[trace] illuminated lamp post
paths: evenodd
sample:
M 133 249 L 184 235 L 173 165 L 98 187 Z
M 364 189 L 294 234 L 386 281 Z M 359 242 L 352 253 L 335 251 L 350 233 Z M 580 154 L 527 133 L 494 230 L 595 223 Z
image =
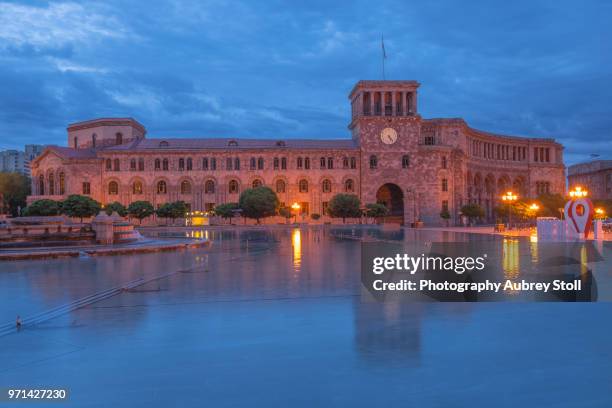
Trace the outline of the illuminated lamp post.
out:
M 587 190 L 583 190 L 581 186 L 576 186 L 574 189 L 569 192 L 569 195 L 571 199 L 577 199 L 586 197 L 588 195 L 588 191 Z
M 297 202 L 295 202 L 291 205 L 291 209 L 295 212 L 294 217 L 295 215 L 294 222 L 295 223 L 297 223 L 297 216 L 299 211 L 301 207 Z
M 595 218 L 598 219 L 605 219 L 605 210 L 601 208 L 596 208 L 595 211 Z
M 515 202 L 518 198 L 518 196 L 510 191 L 507 192 L 507 193 L 502 196 L 502 200 L 507 203 L 508 203 L 508 212 L 509 210 L 508 219 L 508 228 L 510 229 L 512 224 L 511 220 L 512 214 L 512 210 L 511 206 L 513 202 Z

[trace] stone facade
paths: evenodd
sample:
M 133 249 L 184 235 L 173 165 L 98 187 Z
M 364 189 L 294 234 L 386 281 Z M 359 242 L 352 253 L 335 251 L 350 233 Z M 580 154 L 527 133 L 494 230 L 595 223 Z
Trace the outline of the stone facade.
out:
M 597 160 L 589 162 L 573 165 L 568 168 L 568 180 L 570 189 L 580 186 L 589 191 L 591 199 L 612 199 L 612 160 Z
M 347 192 L 357 194 L 364 204 L 382 201 L 391 209 L 392 219 L 409 223 L 417 219 L 436 226 L 441 222 L 440 211 L 447 207 L 453 223 L 457 221 L 460 207 L 470 201 L 484 206 L 489 219 L 503 192 L 513 188 L 520 196 L 534 197 L 541 192 L 564 193 L 565 184 L 562 146 L 551 139 L 518 137 L 498 135 L 470 128 L 462 119 L 423 119 L 417 112 L 417 92 L 419 85 L 417 81 L 359 81 L 349 95 L 352 111 L 349 127 L 353 138 L 337 139 L 175 139 L 147 139 L 145 127 L 131 118 L 105 118 L 72 124 L 68 128 L 68 147 L 51 146 L 32 163 L 33 193 L 29 201 L 42 198 L 61 199 L 70 194 L 86 194 L 105 204 L 118 201 L 126 205 L 135 200 L 148 200 L 156 206 L 168 201 L 183 200 L 194 210 L 206 211 L 221 203 L 238 201 L 240 192 L 255 185 L 266 185 L 275 190 L 283 204 L 301 203 L 302 212 L 324 214 L 326 205 L 334 194 Z

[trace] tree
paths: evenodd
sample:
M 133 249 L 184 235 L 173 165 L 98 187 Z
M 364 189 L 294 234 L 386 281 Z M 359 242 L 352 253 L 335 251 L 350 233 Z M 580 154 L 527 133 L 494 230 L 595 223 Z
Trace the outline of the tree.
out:
M 321 216 L 321 215 L 317 213 L 313 213 L 312 215 L 311 213 L 311 218 L 316 221 L 317 220 L 319 220 Z
M 169 218 L 173 220 L 185 217 L 188 210 L 187 204 L 183 201 L 175 201 L 177 202 L 166 203 L 161 206 L 156 211 L 157 216 L 167 219 Z
M 355 218 L 361 216 L 360 201 L 356 195 L 352 194 L 337 194 L 329 201 L 328 208 L 328 214 L 332 217 L 342 218 L 344 224 L 346 219 L 347 218 Z
M 155 211 L 153 206 L 150 202 L 146 201 L 135 201 L 128 206 L 127 211 L 130 216 L 139 220 L 139 223 L 141 226 L 142 220 L 152 215 Z
M 240 195 L 239 202 L 239 206 L 242 210 L 242 214 L 246 217 L 256 219 L 258 225 L 261 218 L 275 215 L 279 206 L 279 201 L 275 192 L 268 187 L 262 186 L 257 188 L 247 189 Z
M 289 219 L 293 216 L 291 208 L 284 206 L 280 208 L 279 209 L 278 214 L 282 217 L 286 219 L 286 223 L 289 223 Z
M 444 220 L 446 225 L 447 227 L 448 225 L 448 221 L 451 217 L 450 213 L 449 213 L 448 209 L 444 208 L 440 213 L 440 218 Z
M 224 219 L 229 219 L 230 225 L 232 225 L 232 219 L 235 215 L 239 207 L 238 203 L 226 203 L 218 205 L 214 209 L 214 214 L 223 218 Z
M 112 215 L 113 212 L 117 212 L 118 216 L 125 217 L 128 213 L 128 212 L 125 206 L 124 206 L 120 203 L 116 201 L 112 203 L 105 206 L 104 210 L 107 215 Z
M 560 194 L 551 194 L 547 193 L 539 195 L 537 199 L 540 203 L 540 209 L 538 212 L 538 216 L 552 217 L 560 217 L 560 209 L 563 210 L 565 206 L 567 200 Z
M 27 216 L 55 216 L 60 214 L 61 210 L 61 202 L 53 200 L 47 199 L 41 199 L 33 202 L 27 207 L 22 211 L 22 215 Z
M 470 223 L 472 223 L 474 219 L 479 219 L 483 217 L 485 213 L 483 208 L 477 204 L 468 204 L 461 207 L 461 214 L 467 217 L 470 221 Z
M 387 215 L 389 211 L 387 207 L 383 204 L 379 203 L 372 203 L 366 205 L 365 213 L 366 217 L 372 218 L 378 221 Z
M 70 217 L 75 217 L 80 218 L 80 222 L 83 223 L 83 218 L 95 216 L 100 212 L 101 207 L 100 203 L 87 196 L 79 195 L 71 195 L 62 202 L 62 213 Z
M 0 213 L 7 211 L 13 216 L 18 216 L 20 207 L 22 209 L 26 207 L 26 197 L 31 193 L 31 182 L 29 178 L 19 173 L 0 172 L 0 199 L 2 200 L 0 203 Z

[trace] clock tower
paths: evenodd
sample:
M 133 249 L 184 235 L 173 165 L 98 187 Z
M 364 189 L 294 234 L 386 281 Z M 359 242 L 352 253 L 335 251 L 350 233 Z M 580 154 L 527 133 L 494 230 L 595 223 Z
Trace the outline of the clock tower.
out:
M 400 222 L 409 223 L 419 219 L 416 203 L 419 198 L 417 174 L 414 170 L 419 152 L 421 118 L 417 111 L 417 91 L 420 84 L 416 81 L 366 81 L 358 81 L 349 96 L 352 109 L 351 121 L 349 125 L 353 137 L 360 150 L 361 166 L 360 171 L 361 189 L 361 199 L 363 204 L 379 202 L 385 204 L 389 210 L 390 218 Z

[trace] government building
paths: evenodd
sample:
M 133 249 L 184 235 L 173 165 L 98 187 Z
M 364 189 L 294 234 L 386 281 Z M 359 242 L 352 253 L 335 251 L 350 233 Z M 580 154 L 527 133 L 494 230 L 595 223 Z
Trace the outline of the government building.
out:
M 350 137 L 335 139 L 289 139 L 280 135 L 273 139 L 210 138 L 150 138 L 142 124 L 132 118 L 104 118 L 75 123 L 67 127 L 67 146 L 50 146 L 31 163 L 33 195 L 27 201 L 45 198 L 60 200 L 71 194 L 87 195 L 104 204 L 117 201 L 125 205 L 137 200 L 147 200 L 157 207 L 163 203 L 184 200 L 192 211 L 207 211 L 222 203 L 237 202 L 242 190 L 263 185 L 271 187 L 284 205 L 299 204 L 305 220 L 315 213 L 325 215 L 329 200 L 337 193 L 352 193 L 358 195 L 363 205 L 377 202 L 384 203 L 390 210 L 390 219 L 408 224 L 418 219 L 429 225 L 441 225 L 441 210 L 447 209 L 451 216 L 451 224 L 458 222 L 460 208 L 467 203 L 477 203 L 485 209 L 487 219 L 492 220 L 494 207 L 499 204 L 502 194 L 511 189 L 521 197 L 535 197 L 542 193 L 565 193 L 565 181 L 562 145 L 549 138 L 528 138 L 495 134 L 471 128 L 463 119 L 423 119 L 418 112 L 418 81 L 359 81 L 350 92 L 351 117 L 348 126 Z

